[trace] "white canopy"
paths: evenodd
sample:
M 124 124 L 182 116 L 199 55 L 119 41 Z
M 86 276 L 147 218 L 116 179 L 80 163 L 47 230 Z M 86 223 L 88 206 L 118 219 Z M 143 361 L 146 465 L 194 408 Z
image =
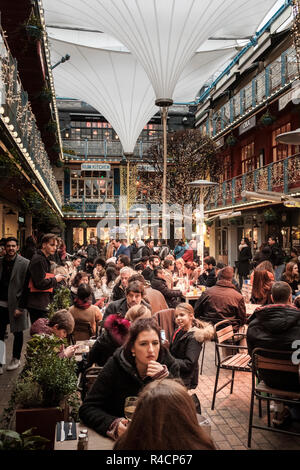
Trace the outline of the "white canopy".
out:
M 109 51 L 81 46 L 51 39 L 50 41 L 52 62 L 55 63 L 59 58 L 67 53 L 72 57 L 62 67 L 58 67 L 53 70 L 56 91 L 59 96 L 66 96 L 83 100 L 91 105 L 104 115 L 118 134 L 125 153 L 133 152 L 136 141 L 143 128 L 158 109 L 154 104 L 155 94 L 146 74 L 132 54 L 124 52 Z M 187 101 L 194 99 L 200 88 L 213 72 L 218 67 L 235 54 L 235 48 L 225 50 L 196 53 L 184 71 L 175 89 L 175 99 Z
M 257 27 L 269 10 L 276 2 L 272 0 L 225 0 L 114 0 L 44 0 L 47 24 L 63 27 L 82 28 L 93 30 L 98 34 L 102 30 L 116 37 L 134 54 L 144 68 L 155 91 L 156 99 L 172 99 L 175 87 L 184 68 L 191 58 L 194 52 L 211 36 L 229 38 L 239 38 L 253 35 Z

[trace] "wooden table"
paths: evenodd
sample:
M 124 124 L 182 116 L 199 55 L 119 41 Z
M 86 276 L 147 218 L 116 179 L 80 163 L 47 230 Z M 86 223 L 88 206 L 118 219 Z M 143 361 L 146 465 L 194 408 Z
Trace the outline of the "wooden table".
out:
M 190 300 L 197 300 L 201 297 L 204 290 L 203 291 L 198 289 L 196 295 L 194 295 L 193 291 L 185 294 L 185 295 L 182 296 L 188 304 Z
M 98 434 L 98 433 L 80 423 L 76 423 L 77 433 L 77 439 L 75 440 L 56 441 L 56 436 L 55 441 L 54 450 L 77 450 L 78 435 L 82 429 L 88 429 L 88 450 L 112 450 L 115 442 L 111 439 Z

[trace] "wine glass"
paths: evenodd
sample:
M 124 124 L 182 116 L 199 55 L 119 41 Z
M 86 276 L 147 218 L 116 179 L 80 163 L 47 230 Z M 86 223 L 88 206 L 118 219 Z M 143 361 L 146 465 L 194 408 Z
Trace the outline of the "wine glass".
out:
M 128 420 L 130 422 L 135 411 L 138 398 L 139 397 L 134 396 L 130 396 L 125 399 L 124 412 L 125 416 Z

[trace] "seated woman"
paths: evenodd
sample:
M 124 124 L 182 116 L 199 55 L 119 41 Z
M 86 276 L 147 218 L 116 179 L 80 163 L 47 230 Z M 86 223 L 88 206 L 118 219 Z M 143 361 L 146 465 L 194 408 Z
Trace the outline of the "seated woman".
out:
M 77 297 L 77 293 L 79 285 L 84 284 L 89 284 L 89 276 L 86 272 L 82 271 L 79 271 L 75 276 L 72 283 L 71 288 L 71 296 L 72 304 L 74 303 L 74 299 Z
M 95 281 L 95 290 L 94 292 L 96 300 L 98 300 L 103 297 L 107 299 L 108 299 L 108 301 L 112 300 L 112 294 L 116 279 L 118 276 L 116 269 L 113 267 L 108 267 L 106 270 L 106 274 L 99 281 Z
M 114 450 L 215 450 L 215 445 L 208 435 L 198 423 L 195 407 L 192 399 L 183 385 L 175 380 L 163 379 L 163 380 L 151 382 L 140 392 L 135 412 L 131 422 L 125 432 L 115 443 Z
M 294 297 L 297 293 L 299 289 L 298 290 L 298 285 L 300 282 L 300 280 L 298 268 L 298 264 L 292 261 L 288 263 L 287 263 L 285 272 L 283 273 L 282 277 L 282 281 L 283 281 L 287 282 L 290 286 L 292 290 L 292 294 Z
M 271 262 L 267 260 L 260 262 L 256 267 L 254 271 L 251 273 L 250 278 L 250 284 L 253 285 L 254 272 L 257 271 L 267 271 L 269 278 L 272 282 L 275 280 L 274 270 Z
M 254 271 L 252 290 L 251 299 L 251 303 L 256 304 L 263 305 L 272 304 L 271 293 L 271 289 L 273 283 L 270 278 L 267 270 L 260 270 L 256 268 Z
M 140 304 L 132 307 L 128 310 L 124 318 L 117 314 L 108 316 L 104 323 L 104 329 L 98 337 L 91 350 L 88 355 L 87 361 L 88 361 L 87 367 L 89 367 L 95 363 L 99 366 L 104 366 L 108 359 L 112 356 L 116 349 L 123 345 L 126 341 L 131 323 L 139 318 L 151 318 L 151 311 L 145 306 Z
M 64 309 L 56 312 L 50 319 L 46 318 L 40 318 L 33 323 L 31 327 L 30 332 L 31 336 L 36 334 L 40 335 L 44 334 L 49 335 L 54 335 L 62 339 L 66 338 L 69 335 L 73 332 L 74 326 L 74 319 L 70 312 Z M 59 353 L 59 357 L 65 357 L 69 358 L 73 356 L 78 346 L 69 346 L 65 349 L 63 345 Z
M 175 321 L 179 328 L 175 332 L 172 339 L 169 350 L 179 366 L 180 370 L 180 376 L 187 388 L 192 389 L 196 388 L 198 384 L 198 377 L 199 373 L 198 362 L 199 357 L 202 347 L 203 341 L 211 341 L 214 336 L 214 329 L 212 325 L 201 321 L 194 318 L 194 309 L 189 303 L 180 303 L 175 310 Z
M 128 422 L 124 417 L 124 407 L 126 396 L 137 396 L 140 390 L 148 383 L 154 380 L 165 378 L 169 376 L 178 377 L 179 369 L 175 360 L 163 346 L 160 337 L 160 329 L 156 321 L 152 318 L 142 318 L 137 320 L 131 325 L 128 338 L 124 346 L 118 349 L 108 361 L 98 376 L 92 388 L 83 403 L 79 411 L 80 418 L 86 426 L 90 427 L 100 434 L 117 439 L 126 429 Z
M 75 320 L 85 321 L 90 323 L 93 335 L 96 335 L 97 323 L 102 320 L 102 314 L 100 310 L 96 305 L 92 305 L 92 290 L 88 284 L 80 284 L 77 291 L 77 296 L 74 300 L 74 305 L 71 306 L 69 310 Z

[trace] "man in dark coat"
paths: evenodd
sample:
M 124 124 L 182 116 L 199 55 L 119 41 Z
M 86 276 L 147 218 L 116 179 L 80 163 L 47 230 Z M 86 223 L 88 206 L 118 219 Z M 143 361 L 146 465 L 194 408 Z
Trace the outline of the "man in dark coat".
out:
M 154 269 L 159 266 L 161 261 L 158 255 L 151 255 L 149 259 L 149 264 L 142 272 L 142 274 L 145 280 L 150 281 L 151 281 L 152 278 L 154 274 Z
M 234 274 L 233 268 L 229 267 L 225 267 L 219 271 L 218 278 L 216 285 L 206 290 L 197 301 L 195 305 L 195 317 L 198 318 L 200 317 L 205 319 L 214 323 L 227 319 L 232 321 L 237 320 L 237 323 L 241 325 L 245 324 L 246 320 L 246 308 L 243 296 L 237 291 L 232 283 L 233 274 Z
M 26 307 L 29 311 L 31 323 L 32 325 L 38 318 L 47 317 L 47 308 L 52 298 L 52 291 L 56 288 L 58 283 L 65 279 L 65 275 L 59 274 L 55 275 L 51 274 L 50 256 L 55 253 L 57 246 L 57 239 L 56 235 L 50 233 L 43 236 L 41 241 L 42 249 L 37 251 L 30 262 L 26 280 L 24 293 L 20 302 L 20 307 Z
M 10 331 L 14 334 L 13 351 L 11 363 L 7 366 L 7 370 L 16 370 L 20 365 L 20 360 L 23 343 L 23 331 L 28 328 L 28 319 L 27 312 L 19 307 L 19 303 L 23 290 L 29 264 L 28 260 L 17 254 L 18 248 L 18 242 L 16 238 L 12 237 L 7 237 L 5 247 L 5 256 L 0 259 L 0 341 L 4 341 L 7 325 L 10 324 Z M 4 372 L 0 358 L 0 375 Z
M 275 236 L 270 236 L 268 240 L 268 244 L 271 250 L 270 261 L 272 264 L 274 268 L 275 273 L 275 281 L 280 281 L 285 268 L 284 259 L 285 255 L 282 249 L 279 244 L 278 244 Z
M 208 287 L 211 287 L 215 285 L 217 281 L 216 274 L 215 270 L 216 264 L 215 258 L 209 256 L 204 258 L 203 263 L 203 268 L 204 270 L 198 279 L 198 284 L 201 285 Z
M 169 308 L 175 308 L 177 304 L 178 304 L 183 293 L 179 290 L 168 289 L 166 281 L 164 277 L 163 269 L 162 267 L 158 267 L 154 269 L 154 274 L 151 280 L 151 287 L 161 292 L 164 296 Z
M 271 292 L 273 304 L 257 308 L 249 320 L 249 326 L 247 332 L 247 343 L 250 356 L 254 349 L 258 347 L 275 350 L 290 351 L 292 357 L 293 349 L 293 342 L 300 339 L 300 311 L 292 303 L 292 294 L 290 286 L 286 282 L 280 281 L 273 284 Z M 285 372 L 261 371 L 260 376 L 268 386 L 283 389 L 300 391 L 300 385 L 298 377 L 293 374 Z
M 126 296 L 126 289 L 128 286 L 128 279 L 133 275 L 134 271 L 129 267 L 126 266 L 120 269 L 120 279 L 116 284 L 113 289 L 112 294 L 113 301 L 119 300 L 125 298 Z
M 151 312 L 151 307 L 148 303 L 143 300 L 144 294 L 144 287 L 142 283 L 138 281 L 134 281 L 130 283 L 126 289 L 126 297 L 122 298 L 119 300 L 111 302 L 107 307 L 104 314 L 103 319 L 103 323 L 108 316 L 114 314 L 118 314 L 124 318 L 129 308 L 133 307 L 135 305 L 144 304 Z
M 154 254 L 153 249 L 154 245 L 154 241 L 150 238 L 145 241 L 145 246 L 143 247 L 141 257 L 149 256 L 147 257 L 149 257 Z

